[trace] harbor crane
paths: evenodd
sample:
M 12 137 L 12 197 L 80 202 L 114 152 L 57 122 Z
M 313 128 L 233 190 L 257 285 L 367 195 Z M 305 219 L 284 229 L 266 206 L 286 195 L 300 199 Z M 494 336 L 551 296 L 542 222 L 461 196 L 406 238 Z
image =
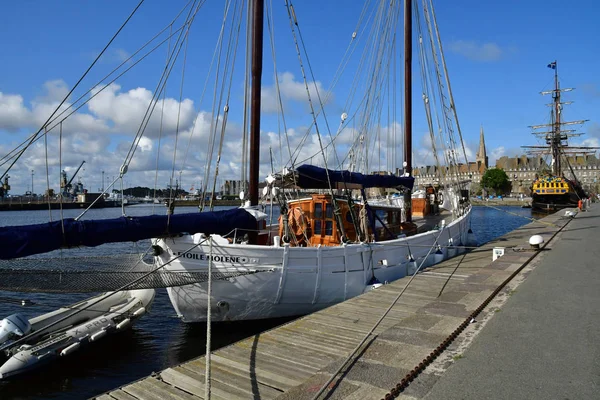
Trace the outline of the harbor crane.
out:
M 66 172 L 64 169 L 61 173 L 62 177 L 61 182 L 61 191 L 63 195 L 63 196 L 67 196 L 71 191 L 72 187 L 72 182 L 75 177 L 85 162 L 85 160 L 83 160 L 70 179 L 70 180 L 67 181 L 67 177 Z

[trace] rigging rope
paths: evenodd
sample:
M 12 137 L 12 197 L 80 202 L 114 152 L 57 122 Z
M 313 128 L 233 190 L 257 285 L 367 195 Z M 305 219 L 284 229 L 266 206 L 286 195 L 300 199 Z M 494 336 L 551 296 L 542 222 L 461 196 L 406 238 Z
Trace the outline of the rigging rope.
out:
M 170 35 L 147 52 L 136 61 L 132 63 L 123 71 L 105 84 L 101 83 L 124 65 L 129 63 L 133 58 L 137 54 L 157 37 L 162 33 L 162 31 L 145 44 L 111 72 L 96 83 L 91 89 L 87 91 L 76 100 L 47 124 L 56 123 L 47 129 L 47 132 L 51 132 L 57 127 L 62 128 L 62 123 L 99 95 L 113 83 L 128 72 L 160 47 L 178 32 L 184 28 L 183 26 L 173 31 Z M 24 141 L 0 159 L 0 166 L 5 164 L 14 157 L 20 148 L 26 145 L 28 141 L 32 140 L 31 144 L 37 142 L 42 136 L 35 137 L 33 133 Z M 89 98 L 74 108 L 73 108 L 83 97 L 92 92 Z M 73 110 L 58 122 L 59 117 L 71 109 Z M 101 84 L 101 88 L 97 89 Z
M 279 80 L 275 47 L 275 39 L 273 15 L 272 9 L 273 8 L 271 0 L 270 6 L 266 8 L 267 16 L 267 28 L 269 36 L 269 39 L 273 61 L 273 72 L 274 76 L 277 100 L 277 105 L 279 110 L 278 119 L 278 133 L 280 164 L 279 168 L 282 170 L 284 167 L 282 137 L 280 127 L 280 122 L 283 126 L 283 129 L 288 151 L 291 169 L 295 170 L 295 165 L 293 162 L 292 152 L 288 132 L 287 124 L 284 111 Z
M 324 151 L 322 140 L 317 121 L 306 73 L 303 62 L 302 56 L 297 38 L 298 36 L 302 42 L 302 38 L 294 9 L 290 1 L 286 3 L 290 27 L 294 41 L 296 52 L 301 70 L 308 101 L 313 119 L 313 123 L 321 152 L 323 156 L 323 161 L 327 178 L 329 190 L 331 195 L 331 199 L 334 208 L 334 212 L 342 240 L 345 238 L 344 226 L 341 217 L 341 212 L 332 187 L 327 164 L 327 158 Z M 319 92 L 315 82 L 315 90 L 320 101 Z M 307 59 L 307 64 L 310 72 L 312 73 L 310 65 Z M 326 127 L 330 135 L 329 126 L 326 121 Z M 337 153 L 334 152 L 337 159 Z
M 16 156 L 13 161 L 5 171 L 0 176 L 0 181 L 6 175 L 27 149 L 35 140 L 38 136 L 47 126 L 50 121 L 79 85 L 110 46 L 144 2 L 146 0 L 141 0 L 105 46 L 79 79 L 71 89 L 64 97 L 59 104 L 35 134 L 31 136 L 31 140 L 29 142 Z
M 237 27 L 234 19 L 232 22 L 229 35 L 231 39 L 234 35 L 234 30 L 238 32 L 235 36 L 235 42 L 232 47 L 231 40 L 227 50 L 224 69 L 227 72 L 230 68 L 229 76 L 229 80 L 223 79 L 221 91 L 221 96 L 219 100 L 219 109 L 223 103 L 222 101 L 223 93 L 226 92 L 226 98 L 224 99 L 223 116 L 221 123 L 221 129 L 218 148 L 217 158 L 215 164 L 215 173 L 213 178 L 213 182 L 210 199 L 210 210 L 213 210 L 213 201 L 218 190 L 217 185 L 217 181 L 223 146 L 225 142 L 225 136 L 229 112 L 229 106 L 231 95 L 231 91 L 233 84 L 233 78 L 238 45 L 240 36 L 243 13 L 243 7 L 239 6 L 239 19 L 237 19 Z M 234 8 L 233 14 L 235 17 L 236 11 Z M 215 127 L 215 136 L 216 134 L 216 125 Z
M 156 39 L 170 27 L 171 27 L 191 2 L 191 0 L 169 24 L 144 44 L 130 56 L 122 62 L 109 73 L 99 80 L 67 107 L 47 123 L 46 126 L 50 126 L 46 132 L 50 132 L 102 92 L 118 79 L 134 67 L 161 46 L 175 34 L 185 27 L 183 26 L 177 29 L 161 42 L 146 53 L 138 60 L 133 63 L 130 62 L 134 57 Z M 35 136 L 32 133 L 27 139 L 1 158 L 0 166 L 5 164 L 7 159 L 12 159 L 15 153 L 30 140 Z M 130 65 L 124 71 L 105 84 L 102 83 L 125 65 Z M 76 107 L 74 106 L 91 93 L 89 98 Z M 59 119 L 70 110 L 73 110 L 63 118 Z M 33 143 L 37 141 L 40 137 L 34 138 Z
M 213 57 L 213 63 L 216 59 L 216 66 L 213 93 L 213 100 L 211 115 L 211 122 L 209 132 L 210 132 L 208 146 L 204 175 L 204 180 L 205 184 L 202 193 L 200 208 L 203 211 L 209 186 L 208 184 L 211 173 L 214 152 L 218 125 L 221 109 L 223 88 L 221 88 L 221 94 L 217 102 L 217 91 L 220 85 L 223 44 L 226 31 L 227 20 L 231 6 L 231 1 L 226 1 L 225 5 L 223 18 Z M 210 203 L 212 206 L 212 197 Z

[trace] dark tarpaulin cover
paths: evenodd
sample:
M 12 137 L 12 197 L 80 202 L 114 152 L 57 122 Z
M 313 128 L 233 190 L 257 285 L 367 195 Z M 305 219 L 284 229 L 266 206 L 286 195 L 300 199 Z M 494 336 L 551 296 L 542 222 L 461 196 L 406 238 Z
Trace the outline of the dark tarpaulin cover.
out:
M 394 188 L 402 186 L 412 190 L 414 183 L 414 177 L 399 177 L 391 175 L 366 175 L 359 173 L 346 171 L 328 170 L 332 186 L 343 187 L 343 184 L 356 184 L 360 185 L 364 188 L 376 187 L 389 188 Z M 296 170 L 299 174 L 297 183 L 301 188 L 312 189 L 329 189 L 326 169 L 320 167 L 308 165 L 300 165 Z
M 252 215 L 243 209 L 234 209 L 225 211 L 203 212 L 171 215 L 169 220 L 167 215 L 156 215 L 137 217 L 122 217 L 113 219 L 76 221 L 72 219 L 33 225 L 0 227 L 0 259 L 10 259 L 48 252 L 64 247 L 83 246 L 96 246 L 106 243 L 136 241 L 172 234 L 184 233 L 227 234 L 236 228 L 244 230 L 255 230 L 257 226 L 257 221 Z

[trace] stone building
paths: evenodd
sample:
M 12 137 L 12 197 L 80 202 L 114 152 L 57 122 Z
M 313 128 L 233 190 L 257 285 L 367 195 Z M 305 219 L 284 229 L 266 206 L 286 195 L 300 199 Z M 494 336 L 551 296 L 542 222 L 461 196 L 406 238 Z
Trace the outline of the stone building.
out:
M 415 188 L 420 189 L 432 184 L 456 182 L 456 174 L 460 181 L 471 181 L 469 188 L 473 190 L 479 189 L 479 184 L 488 167 L 488 158 L 486 150 L 483 126 L 480 130 L 480 140 L 475 162 L 470 162 L 466 165 L 461 163 L 455 171 L 446 166 L 429 166 L 415 167 L 412 172 L 415 179 Z M 529 157 L 525 155 L 514 157 L 503 156 L 496 161 L 495 167 L 505 171 L 512 185 L 512 193 L 530 195 L 532 183 L 540 173 L 551 169 L 544 156 Z M 574 180 L 574 174 L 576 178 L 588 192 L 598 193 L 600 188 L 600 160 L 592 153 L 591 155 L 578 155 L 570 156 L 563 160 L 562 165 L 565 177 Z
M 488 167 L 488 157 L 486 152 L 483 126 L 480 129 L 480 140 L 475 162 L 470 162 L 467 164 L 459 163 L 456 169 L 445 166 L 429 166 L 415 167 L 413 170 L 413 175 L 415 178 L 415 186 L 417 190 L 433 184 L 444 184 L 459 181 L 465 181 L 470 182 L 468 185 L 469 189 L 474 189 L 470 186 L 479 186 L 482 177 Z
M 518 194 L 522 193 L 527 195 L 531 194 L 530 190 L 533 182 L 541 172 L 550 172 L 551 168 L 542 156 L 530 157 L 523 155 L 516 157 L 502 157 L 496 161 L 496 167 L 504 170 L 508 176 L 512 184 L 512 192 Z M 564 176 L 572 180 L 577 179 L 587 191 L 598 192 L 598 185 L 600 182 L 600 160 L 593 154 L 591 155 L 580 155 L 567 157 L 562 163 Z
M 238 196 L 242 190 L 247 190 L 249 184 L 248 181 L 234 180 L 226 180 L 221 187 L 221 194 L 228 196 Z
M 479 147 L 476 156 L 476 163 L 479 165 L 484 165 L 486 170 L 488 167 L 488 158 L 485 146 L 485 143 L 483 127 L 482 125 L 480 128 L 480 138 Z
M 589 192 L 598 193 L 600 188 L 600 160 L 594 155 L 580 155 L 582 156 L 568 157 L 569 163 L 578 179 L 581 183 L 584 189 Z M 570 177 L 569 173 L 566 173 L 566 177 Z
M 512 184 L 512 193 L 530 195 L 532 184 L 542 170 L 549 170 L 549 166 L 545 162 L 543 157 L 529 157 L 522 155 L 523 156 L 513 157 L 504 156 L 496 160 L 496 168 L 504 170 Z

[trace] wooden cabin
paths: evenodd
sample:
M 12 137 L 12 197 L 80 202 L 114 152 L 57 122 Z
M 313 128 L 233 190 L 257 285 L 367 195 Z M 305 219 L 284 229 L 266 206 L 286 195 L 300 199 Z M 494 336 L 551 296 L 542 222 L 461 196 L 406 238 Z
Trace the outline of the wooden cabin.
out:
M 336 246 L 342 244 L 342 232 L 334 215 L 334 206 L 331 195 L 321 194 L 314 194 L 310 197 L 295 200 L 288 202 L 287 225 L 292 237 L 288 238 L 291 246 Z M 401 223 L 401 208 L 394 207 L 369 206 L 370 216 L 363 211 L 364 207 L 362 204 L 354 204 L 352 212 L 346 198 L 335 198 L 340 210 L 341 221 L 343 225 L 343 231 L 349 242 L 356 242 L 366 238 L 358 238 L 356 226 L 367 226 L 368 241 L 388 240 L 403 235 L 408 235 L 416 233 L 416 227 L 411 223 Z M 281 216 L 279 222 L 279 234 L 284 240 L 285 234 L 285 223 Z

